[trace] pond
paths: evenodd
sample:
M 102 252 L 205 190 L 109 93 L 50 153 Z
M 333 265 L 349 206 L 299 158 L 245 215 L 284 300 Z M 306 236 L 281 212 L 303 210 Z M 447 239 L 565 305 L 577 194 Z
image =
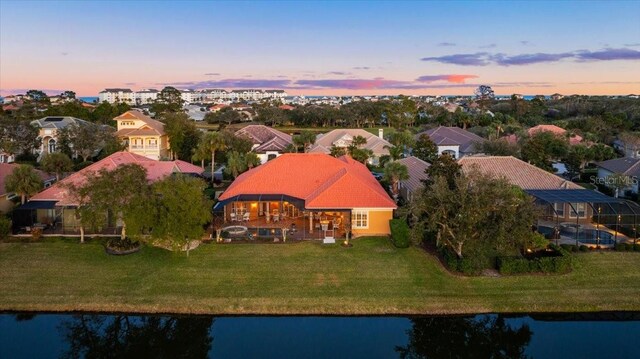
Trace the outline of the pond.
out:
M 13 314 L 0 314 L 0 358 L 119 357 L 260 358 L 439 358 L 443 357 L 474 358 L 502 357 L 507 358 L 640 358 L 640 313 L 611 313 L 515 316 L 495 315 L 428 317 L 261 317 L 159 316 L 70 314 Z

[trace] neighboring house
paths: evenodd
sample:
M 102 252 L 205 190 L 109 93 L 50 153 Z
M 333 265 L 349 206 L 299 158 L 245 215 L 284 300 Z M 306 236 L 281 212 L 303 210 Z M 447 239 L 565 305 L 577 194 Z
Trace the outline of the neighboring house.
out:
M 424 172 L 429 168 L 430 164 L 414 156 L 410 156 L 397 161 L 407 167 L 409 176 L 408 180 L 401 180 L 399 184 L 400 196 L 407 202 L 411 200 L 416 192 L 424 187 L 423 181 L 427 179 L 428 175 Z
M 292 144 L 292 136 L 264 125 L 248 125 L 235 132 L 236 136 L 250 140 L 253 145 L 252 150 L 257 154 L 260 159 L 262 164 L 281 155 L 287 147 Z
M 568 202 L 562 201 L 550 203 L 548 208 L 544 215 L 548 217 L 553 217 L 555 221 L 564 222 L 589 221 L 592 211 L 586 199 L 590 198 L 589 194 L 596 192 L 585 189 L 578 185 L 528 163 L 511 156 L 468 156 L 458 160 L 463 172 L 467 173 L 475 169 L 483 173 L 499 178 L 503 178 L 513 185 L 536 197 L 537 191 L 559 191 L 559 199 L 569 191 L 580 191 L 578 192 L 568 192 L 577 202 Z M 585 200 L 579 200 L 582 196 Z
M 11 163 L 15 161 L 15 155 L 0 151 L 0 163 Z
M 640 179 L 640 159 L 638 158 L 625 157 L 623 158 L 613 159 L 597 163 L 598 171 L 597 175 L 599 183 L 611 187 L 615 187 L 608 178 L 613 175 L 618 175 L 627 179 L 627 186 L 618 187 L 619 194 L 622 194 L 627 191 L 631 191 L 633 193 L 639 193 L 638 177 Z
M 66 188 L 69 184 L 82 185 L 86 180 L 86 174 L 93 173 L 103 170 L 110 171 L 127 164 L 138 164 L 147 171 L 147 179 L 151 182 L 157 181 L 175 173 L 180 173 L 192 175 L 202 175 L 202 169 L 198 166 L 182 161 L 158 161 L 136 154 L 122 151 L 113 154 L 67 177 L 32 197 L 26 204 L 17 209 L 23 213 L 19 216 L 14 216 L 14 222 L 18 222 L 18 226 L 29 226 L 36 222 L 46 224 L 55 231 L 66 233 L 79 231 L 79 223 L 76 217 L 76 208 L 78 204 Z M 23 215 L 25 210 L 29 215 Z
M 5 188 L 5 180 L 8 175 L 12 173 L 14 169 L 20 166 L 19 164 L 0 163 L 0 214 L 5 214 L 9 212 L 14 206 L 15 201 L 20 202 L 20 196 L 13 193 L 7 192 Z M 52 185 L 55 181 L 56 177 L 39 170 L 35 170 L 41 178 L 44 186 L 46 188 Z
M 390 233 L 389 220 L 393 218 L 393 210 L 397 208 L 396 204 L 364 165 L 347 156 L 336 158 L 329 155 L 317 153 L 288 153 L 250 170 L 239 176 L 219 198 L 220 202 L 215 206 L 216 210 L 223 211 L 225 222 L 241 221 L 258 235 L 275 233 L 283 219 L 288 219 L 296 230 L 296 235 L 305 238 L 323 238 L 327 241 L 333 241 L 336 237 L 343 236 L 346 228 L 350 225 L 354 236 L 371 235 L 386 235 Z
M 121 139 L 127 146 L 127 151 L 153 159 L 158 160 L 168 158 L 170 154 L 170 148 L 169 139 L 164 130 L 164 124 L 145 115 L 141 112 L 136 110 L 131 110 L 113 119 L 117 122 L 117 129 L 116 136 Z
M 469 155 L 479 153 L 479 151 L 476 147 L 476 144 L 484 142 L 485 139 L 473 133 L 458 127 L 449 127 L 441 126 L 422 132 L 416 135 L 417 138 L 425 133 L 438 147 L 438 154 L 447 154 L 456 159 Z
M 46 154 L 56 152 L 58 151 L 58 145 L 59 141 L 58 137 L 59 131 L 71 125 L 84 126 L 90 126 L 98 129 L 98 125 L 81 119 L 67 116 L 62 117 L 58 116 L 49 116 L 37 120 L 31 121 L 31 125 L 39 128 L 39 132 L 38 136 L 41 141 L 40 148 L 36 150 L 39 155 L 38 161 Z
M 558 136 L 567 137 L 567 130 L 564 129 L 555 125 L 538 125 L 529 129 L 528 132 L 529 136 L 533 136 L 535 133 L 542 132 L 550 132 Z M 581 143 L 584 139 L 578 135 L 572 135 L 569 139 L 569 145 L 575 145 Z
M 626 157 L 635 158 L 640 158 L 640 142 L 626 142 L 622 139 L 616 139 L 613 143 L 614 150 L 615 149 Z
M 321 153 L 330 154 L 332 146 L 343 148 L 346 148 L 351 145 L 353 138 L 357 136 L 362 136 L 368 141 L 362 148 L 371 150 L 373 152 L 373 156 L 369 159 L 369 163 L 373 165 L 378 165 L 380 156 L 389 155 L 389 148 L 394 146 L 383 138 L 383 131 L 381 128 L 377 136 L 363 129 L 336 129 L 325 134 L 321 134 L 317 136 L 315 144 L 310 147 L 309 152 L 312 153 Z

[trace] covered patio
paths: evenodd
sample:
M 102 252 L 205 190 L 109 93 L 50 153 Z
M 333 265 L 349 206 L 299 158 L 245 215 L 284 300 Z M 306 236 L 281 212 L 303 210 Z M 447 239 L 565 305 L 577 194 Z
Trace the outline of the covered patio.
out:
M 554 190 L 526 190 L 543 209 L 543 214 L 539 219 L 537 225 L 538 231 L 557 243 L 563 243 L 579 245 L 611 247 L 618 243 L 637 243 L 640 205 L 632 201 L 611 197 L 595 191 L 584 189 L 556 189 Z
M 304 201 L 296 198 L 284 195 L 239 195 L 218 203 L 214 208 L 222 218 L 224 224 L 230 226 L 245 226 L 251 236 L 264 238 L 269 237 L 282 238 L 282 230 L 287 228 L 287 238 L 300 240 L 313 239 L 319 239 L 331 241 L 345 236 L 351 221 L 351 211 L 342 209 L 308 210 L 304 208 Z

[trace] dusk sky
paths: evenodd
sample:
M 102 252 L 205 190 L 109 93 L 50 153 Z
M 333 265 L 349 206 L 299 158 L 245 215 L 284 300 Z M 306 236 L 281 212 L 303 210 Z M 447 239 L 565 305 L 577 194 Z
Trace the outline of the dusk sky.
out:
M 337 94 L 471 94 L 480 83 L 492 86 L 497 94 L 575 94 L 640 94 L 640 2 L 539 2 L 335 2 L 325 3 L 303 2 L 130 2 L 103 1 L 89 2 L 37 2 L 0 0 L 0 95 L 22 93 L 31 88 L 43 89 L 52 94 L 72 89 L 80 96 L 96 96 L 103 88 L 124 87 L 133 89 L 156 88 L 171 85 L 180 88 L 264 88 L 285 89 L 290 94 L 300 95 Z

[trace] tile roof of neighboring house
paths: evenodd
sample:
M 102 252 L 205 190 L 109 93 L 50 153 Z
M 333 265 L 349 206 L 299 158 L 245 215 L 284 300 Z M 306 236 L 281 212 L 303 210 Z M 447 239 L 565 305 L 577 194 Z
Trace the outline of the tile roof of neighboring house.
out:
M 235 132 L 236 136 L 245 138 L 250 140 L 255 145 L 259 145 L 253 150 L 257 153 L 263 153 L 267 151 L 282 151 L 288 145 L 292 143 L 292 136 L 264 125 L 248 125 Z
M 549 125 L 541 124 L 543 125 L 538 125 L 531 128 L 528 131 L 529 137 L 536 133 L 541 132 L 550 132 L 556 135 L 560 136 L 564 136 L 567 131 L 559 126 L 553 125 Z M 583 139 L 580 135 L 574 135 L 568 139 L 571 145 L 579 144 Z
M 363 129 L 335 129 L 325 134 L 321 134 L 317 136 L 315 144 L 310 147 L 309 152 L 314 153 L 329 153 L 333 144 L 337 142 L 342 141 L 348 145 L 354 136 L 363 136 L 368 142 L 362 147 L 373 151 L 374 155 L 379 156 L 390 154 L 387 147 L 393 147 L 393 145 L 387 141 Z
M 5 188 L 5 180 L 8 175 L 12 173 L 14 169 L 20 166 L 20 164 L 13 163 L 7 164 L 9 163 L 0 163 L 0 196 L 5 195 L 7 192 Z M 35 170 L 41 178 L 43 182 L 52 181 L 56 177 L 39 170 Z
M 295 109 L 295 107 L 290 105 L 281 105 L 280 104 L 279 109 L 286 110 L 291 110 Z
M 504 177 L 508 182 L 525 190 L 564 189 L 584 189 L 583 187 L 562 178 L 512 156 L 466 156 L 457 161 L 461 165 L 463 171 L 467 172 L 476 167 L 480 172 L 492 175 L 498 177 Z
M 57 205 L 75 205 L 73 199 L 69 197 L 68 191 L 63 185 L 72 183 L 76 185 L 82 184 L 86 179 L 86 174 L 99 171 L 103 169 L 109 170 L 113 170 L 119 166 L 130 164 L 137 164 L 143 167 L 147 172 L 147 179 L 152 182 L 159 180 L 173 173 L 179 173 L 200 174 L 203 172 L 201 167 L 182 161 L 158 161 L 136 154 L 122 151 L 124 152 L 117 152 L 73 174 L 32 197 L 31 200 L 58 201 Z
M 284 154 L 264 164 L 250 170 L 240 175 L 220 197 L 221 201 L 230 199 L 239 195 L 263 195 L 267 194 L 291 196 L 305 201 L 305 208 L 310 209 L 383 208 L 396 209 L 396 204 L 375 179 L 366 166 L 346 156 L 337 158 L 324 154 L 297 153 L 295 154 Z
M 406 166 L 408 170 L 409 178 L 410 179 L 401 181 L 402 186 L 413 192 L 423 187 L 424 185 L 422 181 L 423 180 L 427 179 L 428 175 L 424 172 L 431 165 L 428 163 L 414 156 L 410 156 L 396 161 Z
M 30 123 L 41 128 L 50 129 L 61 129 L 73 124 L 84 126 L 96 126 L 95 124 L 84 120 L 73 117 L 67 116 L 48 116 L 43 118 L 31 121 Z
M 439 146 L 454 145 L 458 145 L 461 152 L 472 152 L 475 150 L 474 145 L 478 142 L 484 142 L 485 139 L 473 133 L 458 127 L 450 127 L 441 126 L 419 133 L 417 136 L 424 134 L 428 135 L 435 144 Z
M 130 110 L 113 119 L 116 121 L 121 120 L 139 120 L 145 123 L 145 126 L 138 129 L 122 129 L 116 132 L 116 136 L 129 136 L 131 132 L 136 131 L 140 129 L 148 129 L 152 130 L 152 134 L 157 135 L 164 135 L 164 123 L 151 118 L 147 116 L 141 112 L 136 110 Z
M 613 159 L 597 163 L 598 166 L 611 172 L 618 174 L 629 176 L 640 176 L 640 159 L 636 158 L 625 157 L 623 158 Z

